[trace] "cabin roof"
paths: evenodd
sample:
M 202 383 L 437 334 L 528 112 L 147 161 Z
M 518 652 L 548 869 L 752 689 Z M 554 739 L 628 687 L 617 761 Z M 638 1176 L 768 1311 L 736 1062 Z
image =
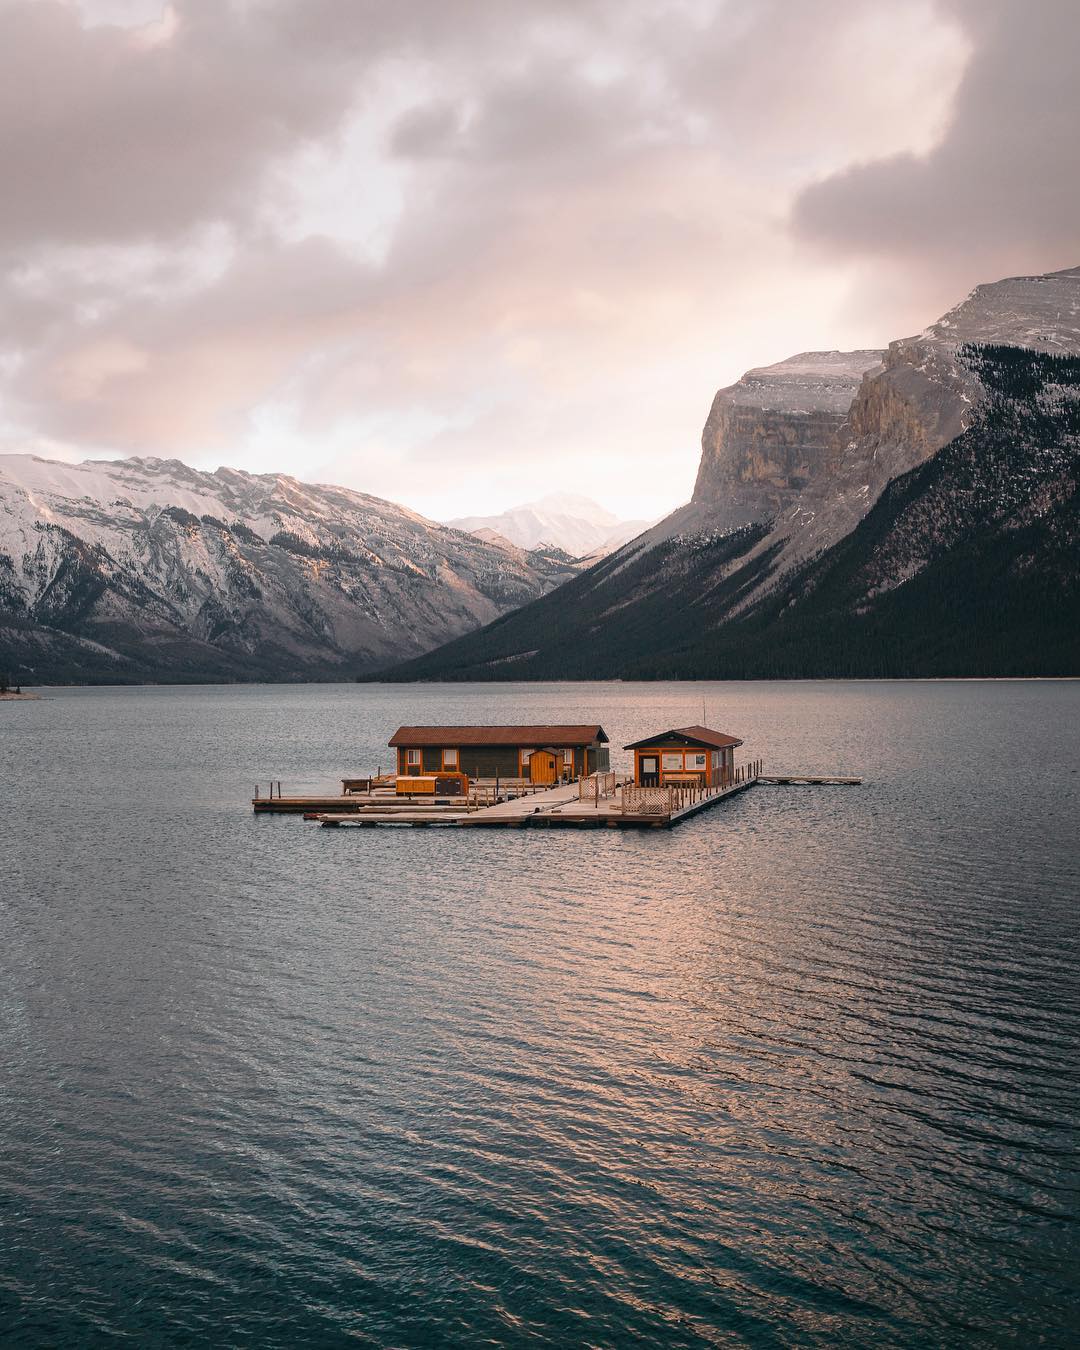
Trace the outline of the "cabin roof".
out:
M 739 746 L 744 743 L 743 739 L 699 725 L 695 725 L 656 733 L 648 737 L 625 746 L 627 750 L 652 747 L 675 741 L 686 744 L 693 744 L 722 749 Z
M 511 746 L 537 748 L 546 746 L 559 747 L 587 745 L 595 742 L 606 743 L 609 738 L 600 724 L 566 724 L 561 725 L 451 726 L 401 726 L 389 740 L 388 746 L 404 748 L 480 746 Z

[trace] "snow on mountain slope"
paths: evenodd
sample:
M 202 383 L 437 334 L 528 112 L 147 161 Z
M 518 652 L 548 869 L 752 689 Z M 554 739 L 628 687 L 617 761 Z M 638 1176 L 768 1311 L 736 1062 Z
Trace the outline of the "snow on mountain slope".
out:
M 1080 266 L 1052 273 L 1014 277 L 977 286 L 966 298 L 920 335 L 924 340 L 954 346 L 964 343 L 988 343 L 1015 346 L 1031 350 L 1074 355 L 1080 352 Z
M 48 679 L 50 641 L 69 655 L 81 643 L 97 644 L 94 668 L 100 678 L 100 649 L 110 652 L 117 677 L 297 677 L 313 673 L 354 673 L 406 654 L 420 652 L 536 597 L 571 574 L 555 560 L 518 556 L 378 498 L 334 486 L 306 484 L 280 474 L 254 475 L 226 468 L 205 474 L 174 460 L 140 459 L 61 464 L 27 455 L 0 455 L 0 629 L 0 653 L 7 666 L 19 666 L 28 651 Z
M 494 532 L 519 548 L 533 550 L 546 545 L 560 549 L 572 557 L 601 556 L 619 547 L 647 527 L 651 521 L 623 521 L 590 499 L 572 494 L 552 493 L 537 501 L 520 505 L 495 516 L 469 516 L 448 522 L 454 527 L 483 537 L 482 531 Z
M 622 549 L 583 572 L 553 596 L 401 668 L 401 678 L 592 678 L 959 674 L 1076 674 L 1079 649 L 1077 543 L 1080 536 L 1080 268 L 983 285 L 918 336 L 892 342 L 884 352 L 810 352 L 752 372 L 716 395 L 703 433 L 701 467 L 693 500 Z
M 891 342 L 884 351 L 806 352 L 771 366 L 748 371 L 737 383 L 716 393 L 703 433 L 701 463 L 692 501 L 659 523 L 635 545 L 633 553 L 672 538 L 710 538 L 745 526 L 770 525 L 757 552 L 773 551 L 776 562 L 755 590 L 844 537 L 866 515 L 890 480 L 922 463 L 967 429 L 985 392 L 978 376 L 957 354 L 964 343 L 992 343 L 1067 355 L 1080 353 L 1080 267 L 1041 275 L 1012 277 L 979 286 L 921 334 Z

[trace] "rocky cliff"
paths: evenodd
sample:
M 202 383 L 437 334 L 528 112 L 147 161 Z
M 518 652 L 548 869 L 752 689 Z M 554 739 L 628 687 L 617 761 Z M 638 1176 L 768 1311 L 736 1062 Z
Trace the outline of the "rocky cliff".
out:
M 892 343 L 884 353 L 811 353 L 750 373 L 715 397 L 704 432 L 701 468 L 692 503 L 550 596 L 401 670 L 402 677 L 505 678 L 821 675 L 1052 674 L 1080 673 L 1080 268 L 981 286 L 922 335 Z
M 673 539 L 710 540 L 746 526 L 768 525 L 757 545 L 757 555 L 769 552 L 770 564 L 739 603 L 758 597 L 785 574 L 847 535 L 869 511 L 889 481 L 922 463 L 965 430 L 984 394 L 983 384 L 957 355 L 963 345 L 996 342 L 1027 350 L 1067 354 L 1080 353 L 1080 267 L 1046 275 L 1011 278 L 981 286 L 920 335 L 893 341 L 884 351 L 808 352 L 768 367 L 754 369 L 716 395 L 703 431 L 700 467 L 692 500 L 630 545 L 638 553 Z
M 842 452 L 849 410 L 865 375 L 881 371 L 882 351 L 805 352 L 771 366 L 748 371 L 738 382 L 717 392 L 702 434 L 702 454 L 693 496 L 693 503 L 708 510 L 711 528 L 725 530 L 784 517 L 800 500 L 808 487 L 834 476 Z
M 25 683 L 58 680 L 297 678 L 355 674 L 430 648 L 535 598 L 574 573 L 564 559 L 491 545 L 379 499 L 340 488 L 302 483 L 282 475 L 252 475 L 228 469 L 202 474 L 177 461 L 145 459 L 65 465 L 23 455 L 0 456 L 0 669 Z
M 776 525 L 787 537 L 779 558 L 781 567 L 811 556 L 845 536 L 865 516 L 889 481 L 925 461 L 969 427 L 987 389 L 971 363 L 960 358 L 962 347 L 991 343 L 1037 352 L 1080 354 L 1080 267 L 1045 275 L 1011 278 L 981 286 L 920 335 L 892 342 L 884 353 L 880 370 L 867 372 L 858 387 L 845 420 L 845 442 L 830 473 L 812 483 L 786 518 L 778 515 Z

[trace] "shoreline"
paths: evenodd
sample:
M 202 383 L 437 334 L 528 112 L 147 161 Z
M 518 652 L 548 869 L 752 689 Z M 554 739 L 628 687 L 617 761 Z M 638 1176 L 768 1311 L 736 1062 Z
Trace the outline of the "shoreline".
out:
M 289 688 L 379 685 L 383 686 L 451 688 L 464 685 L 484 686 L 493 688 L 528 685 L 539 687 L 564 684 L 615 685 L 649 685 L 672 684 L 685 685 L 816 684 L 1013 683 L 1080 683 L 1080 674 L 1069 675 L 941 676 L 828 676 L 755 678 L 707 677 L 688 679 L 625 679 L 619 676 L 590 679 L 456 680 L 383 680 L 377 679 L 303 680 L 165 681 L 61 683 L 38 686 L 44 689 L 66 690 L 75 689 L 173 689 L 196 688 Z M 40 700 L 44 695 L 35 692 L 9 693 L 0 694 L 0 699 L 17 700 Z

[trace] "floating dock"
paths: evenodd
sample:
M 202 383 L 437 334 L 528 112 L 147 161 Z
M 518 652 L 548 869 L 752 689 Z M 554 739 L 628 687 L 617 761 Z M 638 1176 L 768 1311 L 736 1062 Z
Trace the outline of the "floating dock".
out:
M 467 811 L 449 799 L 439 803 L 403 803 L 393 806 L 375 801 L 344 811 L 314 811 L 307 816 L 327 828 L 364 828 L 393 826 L 459 828 L 670 828 L 753 787 L 764 784 L 858 785 L 862 778 L 830 775 L 770 775 L 752 774 L 727 785 L 711 789 L 687 790 L 669 798 L 669 806 L 653 804 L 646 810 L 628 808 L 621 783 L 609 797 L 592 800 L 584 799 L 579 783 L 552 788 L 542 794 L 520 797 Z
M 619 784 L 610 796 L 584 800 L 579 783 L 556 786 L 541 793 L 518 797 L 468 811 L 446 799 L 436 811 L 419 803 L 393 808 L 377 803 L 360 810 L 318 812 L 311 814 L 324 828 L 411 826 L 474 828 L 668 828 L 755 785 L 757 778 L 748 777 L 725 787 L 682 793 L 672 803 L 672 809 L 626 810 Z
M 764 784 L 783 785 L 859 785 L 864 781 L 860 777 L 812 774 L 758 774 L 758 781 Z
M 426 813 L 443 807 L 467 814 L 488 808 L 496 803 L 547 795 L 551 789 L 517 781 L 501 784 L 484 782 L 472 785 L 468 793 L 448 796 L 425 793 L 414 796 L 397 792 L 392 781 L 374 779 L 366 790 L 322 795 L 285 795 L 275 781 L 265 795 L 258 787 L 251 803 L 255 814 L 304 814 L 327 813 L 350 815 L 381 808 L 395 812 L 413 809 Z
M 432 827 L 436 828 L 670 828 L 756 785 L 859 785 L 862 777 L 817 773 L 764 773 L 759 760 L 737 767 L 732 778 L 715 787 L 688 784 L 641 786 L 607 771 L 569 782 L 540 786 L 521 781 L 503 784 L 474 781 L 466 795 L 401 794 L 382 779 L 365 783 L 367 790 L 320 796 L 286 796 L 278 789 L 265 796 L 257 790 L 251 804 L 256 814 L 300 814 L 326 828 Z

